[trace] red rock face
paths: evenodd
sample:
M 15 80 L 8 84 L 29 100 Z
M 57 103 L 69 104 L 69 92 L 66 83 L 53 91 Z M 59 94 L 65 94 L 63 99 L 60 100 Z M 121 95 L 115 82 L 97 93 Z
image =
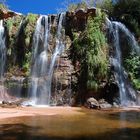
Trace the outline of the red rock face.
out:
M 65 50 L 63 54 L 56 60 L 56 66 L 54 70 L 52 84 L 52 90 L 53 98 L 58 101 L 55 101 L 59 104 L 66 104 L 70 103 L 70 95 L 72 84 L 76 85 L 77 81 L 77 75 L 79 71 L 80 62 L 77 61 L 76 65 L 74 66 L 72 61 L 70 57 L 69 58 L 71 52 L 70 52 L 72 45 L 72 40 L 71 35 L 70 33 L 73 29 L 77 31 L 83 31 L 85 28 L 88 16 L 95 16 L 96 14 L 96 10 L 97 9 L 93 8 L 92 9 L 88 9 L 86 10 L 80 9 L 75 12 L 71 13 L 67 12 L 66 16 L 66 20 L 64 24 L 66 35 L 63 39 L 65 43 Z M 48 63 L 50 63 L 50 59 L 54 51 L 56 44 L 56 40 L 55 42 L 56 36 L 57 24 L 57 20 L 58 20 L 56 15 L 51 15 L 51 21 L 49 21 L 51 24 L 51 30 L 50 39 L 48 42 L 49 45 L 48 50 Z M 8 19 L 4 21 L 6 23 L 9 18 L 14 16 L 14 19 L 18 19 L 19 21 L 23 18 L 18 13 L 11 11 L 0 11 L 0 19 Z M 22 43 L 24 47 L 24 43 L 25 39 L 24 36 L 24 32 L 20 34 L 21 41 L 19 41 L 19 47 L 17 47 L 17 44 L 12 45 L 7 47 L 15 48 L 13 50 L 17 49 L 16 48 L 16 47 L 21 49 L 21 45 Z M 18 32 L 18 28 L 16 24 L 13 24 L 10 37 L 14 40 L 15 40 L 17 32 Z M 33 27 L 29 25 L 25 26 L 24 25 L 24 30 L 27 26 L 31 29 L 29 31 L 33 34 L 33 30 L 31 30 L 33 28 L 34 30 L 34 27 Z M 15 54 L 18 52 L 12 52 L 14 53 L 10 56 L 16 56 L 22 57 L 18 54 Z M 32 46 L 32 35 L 31 35 L 29 45 Z M 31 51 L 29 46 L 25 46 L 26 50 Z M 21 77 L 20 72 L 19 73 L 15 72 L 17 73 L 16 77 L 17 76 Z M 8 57 L 12 59 L 8 62 L 14 62 L 13 58 Z M 16 74 L 9 72 L 11 74 L 10 78 L 11 77 Z M 26 75 L 21 75 L 26 79 Z M 43 79 L 40 79 L 40 85 Z M 15 64 L 13 63 L 12 63 L 11 67 Z M 9 45 L 10 43 L 11 40 L 9 40 Z M 8 33 L 8 37 L 10 33 L 10 32 Z M 9 78 L 9 83 L 11 82 Z M 43 77 L 46 78 L 48 77 Z
M 95 17 L 96 15 L 96 8 L 92 7 L 94 8 L 90 8 L 86 10 L 82 9 L 79 9 L 74 12 L 67 12 L 67 19 L 66 23 L 67 21 L 66 25 L 67 27 L 65 28 L 73 28 L 77 30 L 77 31 L 81 31 L 85 29 L 87 21 L 87 18 L 90 16 Z
M 78 9 L 75 13 L 75 15 L 77 18 L 86 19 L 87 19 L 88 16 L 95 16 L 96 14 L 96 8 L 90 8 L 86 10 L 82 9 Z
M 6 18 L 12 17 L 18 15 L 18 14 L 12 11 L 8 11 L 4 10 L 5 11 L 0 10 L 0 19 L 8 19 Z

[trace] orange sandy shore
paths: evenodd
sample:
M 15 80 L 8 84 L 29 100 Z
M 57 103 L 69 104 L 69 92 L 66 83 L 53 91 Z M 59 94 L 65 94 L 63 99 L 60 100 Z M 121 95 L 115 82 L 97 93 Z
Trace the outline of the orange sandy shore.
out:
M 78 107 L 18 107 L 16 108 L 0 108 L 0 120 L 8 118 L 19 117 L 41 116 L 48 116 L 61 115 L 65 116 L 70 115 L 68 116 L 73 115 L 84 115 L 86 113 L 85 110 L 89 111 L 89 109 L 82 108 Z M 113 112 L 128 111 L 132 110 L 134 111 L 138 111 L 138 112 L 140 111 L 140 107 L 130 107 L 126 108 L 116 109 L 103 110 L 101 111 Z M 91 110 L 97 112 L 99 112 L 97 111 L 102 112 L 99 110 Z
M 77 115 L 84 114 L 80 111 L 82 111 L 82 108 L 74 107 L 41 107 L 43 108 L 37 107 L 19 107 L 15 108 L 0 108 L 0 121 L 1 119 L 10 118 L 17 117 L 32 116 L 41 116 L 39 115 L 43 116 L 58 115 Z

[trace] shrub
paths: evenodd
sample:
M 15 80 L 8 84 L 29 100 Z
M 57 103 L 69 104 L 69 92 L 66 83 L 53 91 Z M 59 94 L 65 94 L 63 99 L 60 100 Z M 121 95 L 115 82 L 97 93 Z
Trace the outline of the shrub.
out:
M 87 26 L 84 32 L 79 34 L 74 34 L 74 45 L 75 53 L 76 53 L 74 58 L 76 62 L 76 58 L 80 63 L 80 79 L 84 82 L 86 82 L 86 88 L 88 89 L 92 89 L 97 90 L 102 80 L 106 79 L 107 73 L 107 68 L 108 64 L 107 55 L 108 55 L 106 39 L 102 29 L 103 21 L 104 23 L 105 15 L 102 13 L 95 17 L 89 17 L 87 22 Z
M 140 56 L 135 55 L 137 54 L 132 53 L 125 61 L 125 67 L 129 75 L 133 85 L 136 89 L 140 90 Z

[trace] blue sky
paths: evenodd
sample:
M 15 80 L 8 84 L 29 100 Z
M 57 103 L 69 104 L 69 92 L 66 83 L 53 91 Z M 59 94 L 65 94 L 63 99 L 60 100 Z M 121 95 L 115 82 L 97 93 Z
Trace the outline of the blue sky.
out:
M 11 10 L 25 14 L 30 13 L 45 14 L 52 14 L 57 13 L 57 9 L 63 8 L 63 4 L 62 3 L 66 0 L 7 0 L 6 3 L 9 7 L 10 10 L 11 8 Z M 76 1 L 78 0 L 73 0 Z

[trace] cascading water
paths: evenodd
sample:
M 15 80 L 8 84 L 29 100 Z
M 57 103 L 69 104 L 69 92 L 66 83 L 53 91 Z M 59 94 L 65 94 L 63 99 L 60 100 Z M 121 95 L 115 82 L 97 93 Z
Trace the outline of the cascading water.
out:
M 126 35 L 127 39 L 132 47 L 137 53 L 139 52 L 139 48 L 136 41 L 134 37 L 131 33 L 122 23 L 118 22 L 112 22 L 107 19 L 107 23 L 109 30 L 110 34 L 114 37 L 113 38 L 114 54 L 112 58 L 111 57 L 112 66 L 114 67 L 115 77 L 117 81 L 119 87 L 120 97 L 120 101 L 121 105 L 126 106 L 131 105 L 136 99 L 136 93 L 134 89 L 132 87 L 128 80 L 128 78 L 122 64 L 122 55 L 121 50 L 120 35 L 120 31 L 121 31 Z
M 55 66 L 55 63 L 58 56 L 61 55 L 62 51 L 63 52 L 65 46 L 63 42 L 63 39 L 62 39 L 64 35 L 64 31 L 62 34 L 62 23 L 65 16 L 65 13 L 61 13 L 60 16 L 58 26 L 57 33 L 56 42 L 56 46 L 54 52 L 52 56 L 50 65 L 48 75 L 49 78 L 47 79 L 49 79 L 47 83 L 48 91 L 49 94 L 51 94 L 51 88 L 52 78 Z
M 30 91 L 31 97 L 35 105 L 40 104 L 49 104 L 50 96 L 50 95 L 47 91 L 47 80 L 46 75 L 47 77 L 48 63 L 47 51 L 48 45 L 49 27 L 49 23 L 48 25 L 49 17 L 47 16 L 40 16 L 37 22 L 37 23 L 33 39 L 33 51 L 32 62 L 33 64 L 31 72 L 31 86 Z
M 140 48 L 136 40 L 135 39 L 134 35 L 127 29 L 125 25 L 119 22 L 113 21 L 112 23 L 116 25 L 123 33 L 125 33 L 126 36 L 129 43 L 134 51 L 138 54 L 140 54 Z
M 113 31 L 114 35 L 114 45 L 116 54 L 115 55 L 113 59 L 113 66 L 115 67 L 116 75 L 116 76 L 118 83 L 120 91 L 120 94 L 121 104 L 125 104 L 126 103 L 128 99 L 127 95 L 126 90 L 124 79 L 123 67 L 122 66 L 121 51 L 120 45 L 119 34 L 118 26 L 116 24 L 112 25 L 114 26 L 114 33 Z
M 6 94 L 5 95 L 6 91 L 6 88 L 5 90 L 4 83 L 3 84 L 4 81 L 4 70 L 6 58 L 6 49 L 5 42 L 5 38 L 4 34 L 5 30 L 3 26 L 3 22 L 4 21 L 0 20 L 0 99 L 2 100 L 6 100 L 8 98 Z
M 40 16 L 37 22 L 33 40 L 33 53 L 32 62 L 33 64 L 31 72 L 31 87 L 29 91 L 32 99 L 33 105 L 50 105 L 51 91 L 52 78 L 55 67 L 55 63 L 58 56 L 59 55 L 63 52 L 64 47 L 63 38 L 62 40 L 63 34 L 62 29 L 62 25 L 65 14 L 64 13 L 60 14 L 60 15 L 57 32 L 56 41 L 56 46 L 53 54 L 51 60 L 50 59 L 48 63 L 48 43 L 50 31 L 49 17 L 47 16 Z
M 4 21 L 0 20 L 0 80 L 3 80 L 4 70 L 5 63 L 6 59 L 6 49 L 5 42 L 4 31 L 3 22 Z

